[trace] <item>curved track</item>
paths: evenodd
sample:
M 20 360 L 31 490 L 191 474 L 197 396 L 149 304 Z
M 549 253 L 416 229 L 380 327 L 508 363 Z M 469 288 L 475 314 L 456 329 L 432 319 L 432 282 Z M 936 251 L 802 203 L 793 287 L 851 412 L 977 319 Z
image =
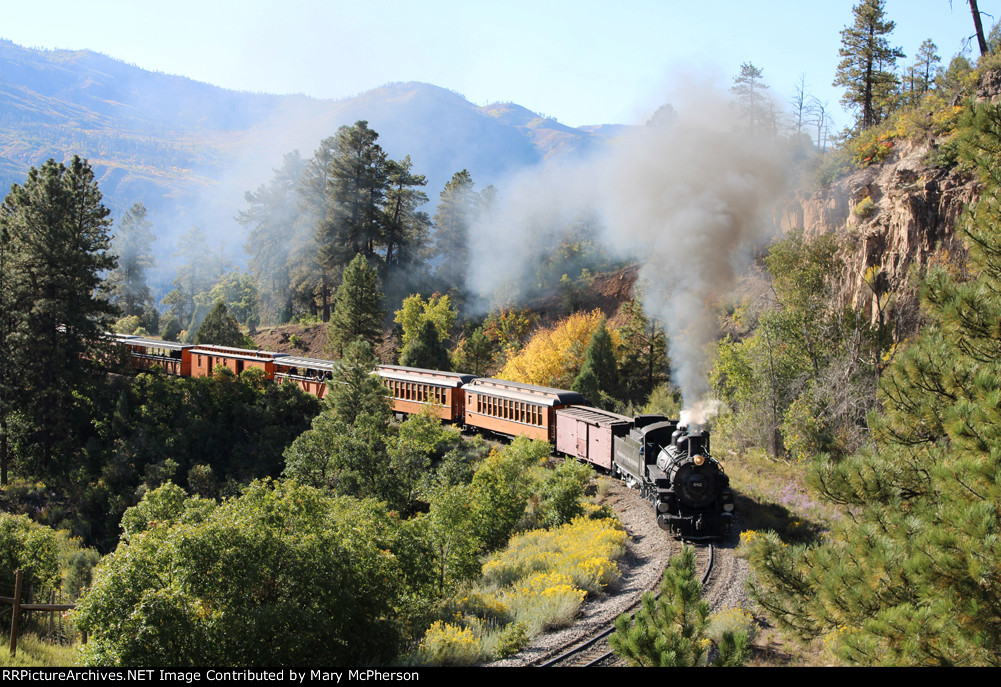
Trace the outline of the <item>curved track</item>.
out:
M 615 630 L 614 622 L 593 636 L 581 642 L 567 651 L 553 658 L 541 663 L 535 664 L 539 667 L 583 667 L 600 666 L 604 667 L 620 665 L 620 661 L 609 647 L 608 638 Z M 713 571 L 713 565 L 715 556 L 713 543 L 696 546 L 696 559 L 698 568 L 702 570 L 701 582 L 704 589 Z M 640 605 L 641 600 L 633 604 L 628 610 L 632 611 Z
M 572 626 L 548 632 L 538 637 L 516 656 L 490 664 L 496 666 L 587 665 L 620 666 L 625 665 L 614 656 L 595 663 L 609 651 L 607 644 L 600 636 L 610 630 L 619 614 L 634 612 L 645 591 L 657 591 L 671 557 L 680 553 L 682 544 L 658 527 L 649 503 L 635 490 L 616 480 L 609 480 L 610 487 L 602 502 L 614 509 L 630 536 L 626 554 L 618 563 L 623 576 L 606 592 L 588 600 Z M 703 597 L 709 604 L 712 612 L 744 603 L 745 562 L 733 554 L 739 537 L 734 533 L 728 538 L 714 543 L 711 568 L 706 547 L 696 548 L 697 567 L 703 574 Z M 568 654 L 577 654 L 575 659 L 554 660 Z

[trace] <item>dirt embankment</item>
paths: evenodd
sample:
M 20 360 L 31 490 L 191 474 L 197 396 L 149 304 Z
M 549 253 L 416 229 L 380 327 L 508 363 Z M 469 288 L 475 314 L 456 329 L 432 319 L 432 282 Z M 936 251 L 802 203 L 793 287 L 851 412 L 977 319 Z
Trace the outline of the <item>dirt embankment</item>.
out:
M 631 265 L 620 269 L 595 275 L 592 283 L 586 288 L 580 288 L 571 295 L 555 290 L 531 300 L 524 305 L 538 315 L 540 325 L 551 325 L 569 314 L 568 307 L 575 311 L 590 311 L 599 308 L 611 322 L 615 322 L 622 306 L 632 298 L 639 271 L 639 265 Z
M 285 325 L 278 327 L 262 329 L 252 336 L 255 343 L 262 350 L 285 353 L 292 355 L 315 358 L 324 358 L 323 349 L 326 339 L 326 324 L 313 324 L 309 325 Z

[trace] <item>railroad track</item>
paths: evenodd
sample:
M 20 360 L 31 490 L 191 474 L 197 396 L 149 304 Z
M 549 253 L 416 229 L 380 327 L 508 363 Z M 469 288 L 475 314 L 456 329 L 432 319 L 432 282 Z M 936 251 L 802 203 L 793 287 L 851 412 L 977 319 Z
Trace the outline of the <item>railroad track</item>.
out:
M 615 631 L 614 622 L 587 639 L 578 643 L 562 653 L 543 662 L 534 664 L 538 667 L 587 667 L 598 666 L 607 667 L 621 665 L 621 662 L 608 645 L 608 637 Z M 702 570 L 701 582 L 704 591 L 712 574 L 715 557 L 715 548 L 712 543 L 695 546 L 697 569 Z M 642 603 L 641 598 L 626 611 L 633 612 Z

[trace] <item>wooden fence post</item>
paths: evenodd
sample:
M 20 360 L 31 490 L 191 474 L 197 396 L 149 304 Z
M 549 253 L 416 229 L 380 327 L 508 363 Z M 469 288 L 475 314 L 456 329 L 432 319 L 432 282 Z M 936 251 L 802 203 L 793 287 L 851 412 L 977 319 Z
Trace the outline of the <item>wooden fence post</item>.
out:
M 48 629 L 47 633 L 48 641 L 52 642 L 52 638 L 55 636 L 54 625 L 54 615 L 55 611 L 49 611 L 48 616 Z M 55 590 L 50 590 L 49 599 L 49 605 L 55 605 L 56 599 L 56 594 Z
M 12 614 L 10 644 L 10 653 L 12 658 L 16 655 L 17 643 L 19 625 L 22 585 L 23 583 L 23 570 L 16 570 L 14 599 L 12 607 Z

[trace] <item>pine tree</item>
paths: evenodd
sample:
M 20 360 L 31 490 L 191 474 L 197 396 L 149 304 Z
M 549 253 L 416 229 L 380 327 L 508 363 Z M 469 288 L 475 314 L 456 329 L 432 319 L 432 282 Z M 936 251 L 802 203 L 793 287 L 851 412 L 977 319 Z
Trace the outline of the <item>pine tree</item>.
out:
M 240 329 L 237 320 L 229 313 L 225 304 L 219 300 L 202 322 L 194 336 L 194 343 L 198 345 L 207 344 L 235 347 L 245 346 L 246 338 Z
M 627 318 L 620 329 L 622 339 L 621 362 L 619 369 L 619 375 L 625 399 L 632 403 L 642 403 L 648 398 L 656 385 L 666 381 L 669 364 L 667 353 L 666 331 L 656 320 L 648 318 L 638 300 L 633 300 L 623 305 L 623 312 Z
M 763 70 L 756 67 L 750 62 L 746 62 L 741 65 L 740 73 L 733 79 L 734 85 L 730 88 L 730 92 L 734 97 L 740 119 L 746 123 L 747 130 L 750 135 L 765 133 L 769 127 L 774 134 L 774 121 L 770 122 L 772 109 L 770 101 L 766 93 L 768 87 L 762 79 Z
M 833 85 L 846 88 L 842 101 L 845 107 L 859 111 L 857 126 L 861 129 L 867 129 L 881 122 L 894 106 L 894 97 L 899 86 L 894 71 L 896 59 L 905 57 L 900 49 L 890 47 L 887 37 L 894 29 L 896 23 L 885 19 L 885 0 L 863 0 L 852 9 L 855 18 L 853 26 L 841 30 L 842 46 L 839 52 L 841 59 Z
M 370 344 L 359 338 L 346 345 L 343 356 L 335 366 L 324 402 L 324 411 L 313 419 L 312 427 L 293 441 L 284 454 L 286 462 L 285 475 L 305 484 L 332 489 L 336 493 L 364 497 L 371 496 L 391 503 L 398 493 L 396 480 L 390 468 L 390 459 L 386 444 L 389 424 L 392 415 L 381 377 L 373 373 L 377 363 Z
M 440 200 L 434 217 L 435 235 L 435 253 L 442 257 L 438 270 L 438 276 L 448 290 L 461 293 L 465 288 L 467 273 L 469 265 L 469 232 L 478 214 L 480 202 L 479 194 L 474 191 L 474 183 L 467 169 L 454 174 L 440 194 Z
M 914 90 L 917 95 L 921 95 L 927 92 L 932 86 L 940 69 L 937 65 L 941 62 L 940 56 L 936 53 L 937 47 L 932 40 L 926 39 L 920 46 L 914 63 L 915 79 Z
M 709 605 L 701 599 L 701 584 L 697 578 L 694 549 L 686 546 L 681 555 L 672 559 L 665 573 L 658 598 L 651 592 L 644 593 L 641 608 L 632 620 L 625 614 L 616 619 L 616 632 L 608 638 L 613 650 L 633 666 L 646 667 L 693 667 L 705 664 L 711 642 L 705 635 L 709 617 Z M 747 656 L 747 637 L 726 633 L 713 665 L 740 665 Z
M 154 303 L 147 282 L 147 271 L 154 263 L 151 246 L 155 237 L 152 231 L 152 223 L 148 220 L 146 207 L 141 203 L 135 203 L 126 213 L 119 223 L 112 240 L 111 251 L 117 258 L 118 265 L 108 276 L 106 282 L 111 295 L 110 301 L 118 307 L 122 316 L 139 316 L 144 319 L 143 326 L 149 329 L 151 311 L 154 311 Z
M 469 337 L 461 341 L 454 354 L 453 369 L 459 371 L 481 376 L 486 376 L 487 369 L 493 361 L 495 347 L 491 341 L 486 335 L 483 326 L 476 329 Z
M 334 276 L 336 269 L 329 268 L 322 256 L 325 224 L 327 212 L 327 188 L 331 173 L 331 163 L 336 152 L 336 137 L 328 137 L 322 141 L 311 159 L 307 161 L 296 185 L 296 191 L 299 197 L 299 209 L 302 222 L 311 229 L 309 238 L 294 236 L 290 259 L 293 265 L 290 271 L 291 286 L 296 300 L 306 306 L 312 316 L 319 314 L 323 322 L 329 322 L 332 290 L 336 282 Z
M 573 384 L 572 389 L 584 395 L 591 403 L 609 410 L 621 394 L 614 344 L 607 328 L 606 321 L 602 319 L 591 336 L 584 358 L 583 364 Z
M 337 290 L 335 306 L 328 326 L 325 350 L 328 354 L 340 355 L 347 344 L 360 337 L 374 345 L 382 340 L 382 328 L 384 313 L 382 306 L 383 295 L 380 287 L 376 268 L 370 265 L 365 256 L 359 252 L 344 271 L 342 283 Z
M 18 369 L 21 363 L 20 355 L 26 352 L 23 348 L 15 346 L 25 309 L 23 299 L 27 294 L 20 289 L 14 268 L 16 258 L 8 230 L 8 224 L 0 214 L 0 484 L 6 485 L 8 481 L 8 470 L 10 459 L 10 439 L 11 417 L 18 407 L 20 386 L 20 376 Z
M 109 215 L 89 164 L 75 156 L 68 167 L 49 159 L 40 169 L 30 169 L 25 185 L 13 185 L 0 210 L 0 228 L 4 245 L 0 293 L 4 308 L 1 356 L 16 361 L 18 380 L 12 388 L 0 381 L 8 390 L 8 401 L 14 398 L 25 425 L 28 449 L 42 474 L 50 470 L 56 450 L 76 447 L 77 429 L 73 422 L 76 394 L 97 377 L 104 331 L 109 331 L 114 308 L 100 293 L 101 275 L 117 265 L 109 250 Z M 0 407 L 5 424 L 10 422 L 11 404 Z
M 376 142 L 379 134 L 369 128 L 366 121 L 358 121 L 353 127 L 341 126 L 335 138 L 335 144 L 328 168 L 325 200 L 326 216 L 318 226 L 317 241 L 320 246 L 320 261 L 328 270 L 341 266 L 360 253 L 372 261 L 377 260 L 376 246 L 381 244 L 383 237 L 383 204 L 388 182 L 387 156 Z
M 250 208 L 239 212 L 236 220 L 248 230 L 244 249 L 248 256 L 248 267 L 262 295 L 261 314 L 265 322 L 287 323 L 293 315 L 292 258 L 296 246 L 302 242 L 302 234 L 307 234 L 311 244 L 315 223 L 306 222 L 309 213 L 301 212 L 297 188 L 306 165 L 297 151 L 285 155 L 283 168 L 276 170 L 272 182 L 244 195 Z
M 199 309 L 194 297 L 211 288 L 230 265 L 222 252 L 216 253 L 210 249 L 206 235 L 199 227 L 193 226 L 178 241 L 178 251 L 174 254 L 182 259 L 173 282 L 175 287 L 161 300 L 162 304 L 169 306 L 166 317 L 175 316 L 188 333 L 186 340 L 190 342 L 211 306 L 205 303 Z
M 446 371 L 450 370 L 450 363 L 448 349 L 442 341 L 433 323 L 429 320 L 423 319 L 418 323 L 416 331 L 412 339 L 403 349 L 400 356 L 400 365 L 411 367 Z
M 161 337 L 166 341 L 178 341 L 181 331 L 182 331 L 180 322 L 176 316 L 168 316 L 165 320 L 161 330 Z
M 400 161 L 387 160 L 387 185 L 383 215 L 382 242 L 384 246 L 384 262 L 388 272 L 395 267 L 411 271 L 424 260 L 429 237 L 431 221 L 426 212 L 419 209 L 428 202 L 428 197 L 420 188 L 426 186 L 426 177 L 411 172 L 412 164 L 409 155 Z

